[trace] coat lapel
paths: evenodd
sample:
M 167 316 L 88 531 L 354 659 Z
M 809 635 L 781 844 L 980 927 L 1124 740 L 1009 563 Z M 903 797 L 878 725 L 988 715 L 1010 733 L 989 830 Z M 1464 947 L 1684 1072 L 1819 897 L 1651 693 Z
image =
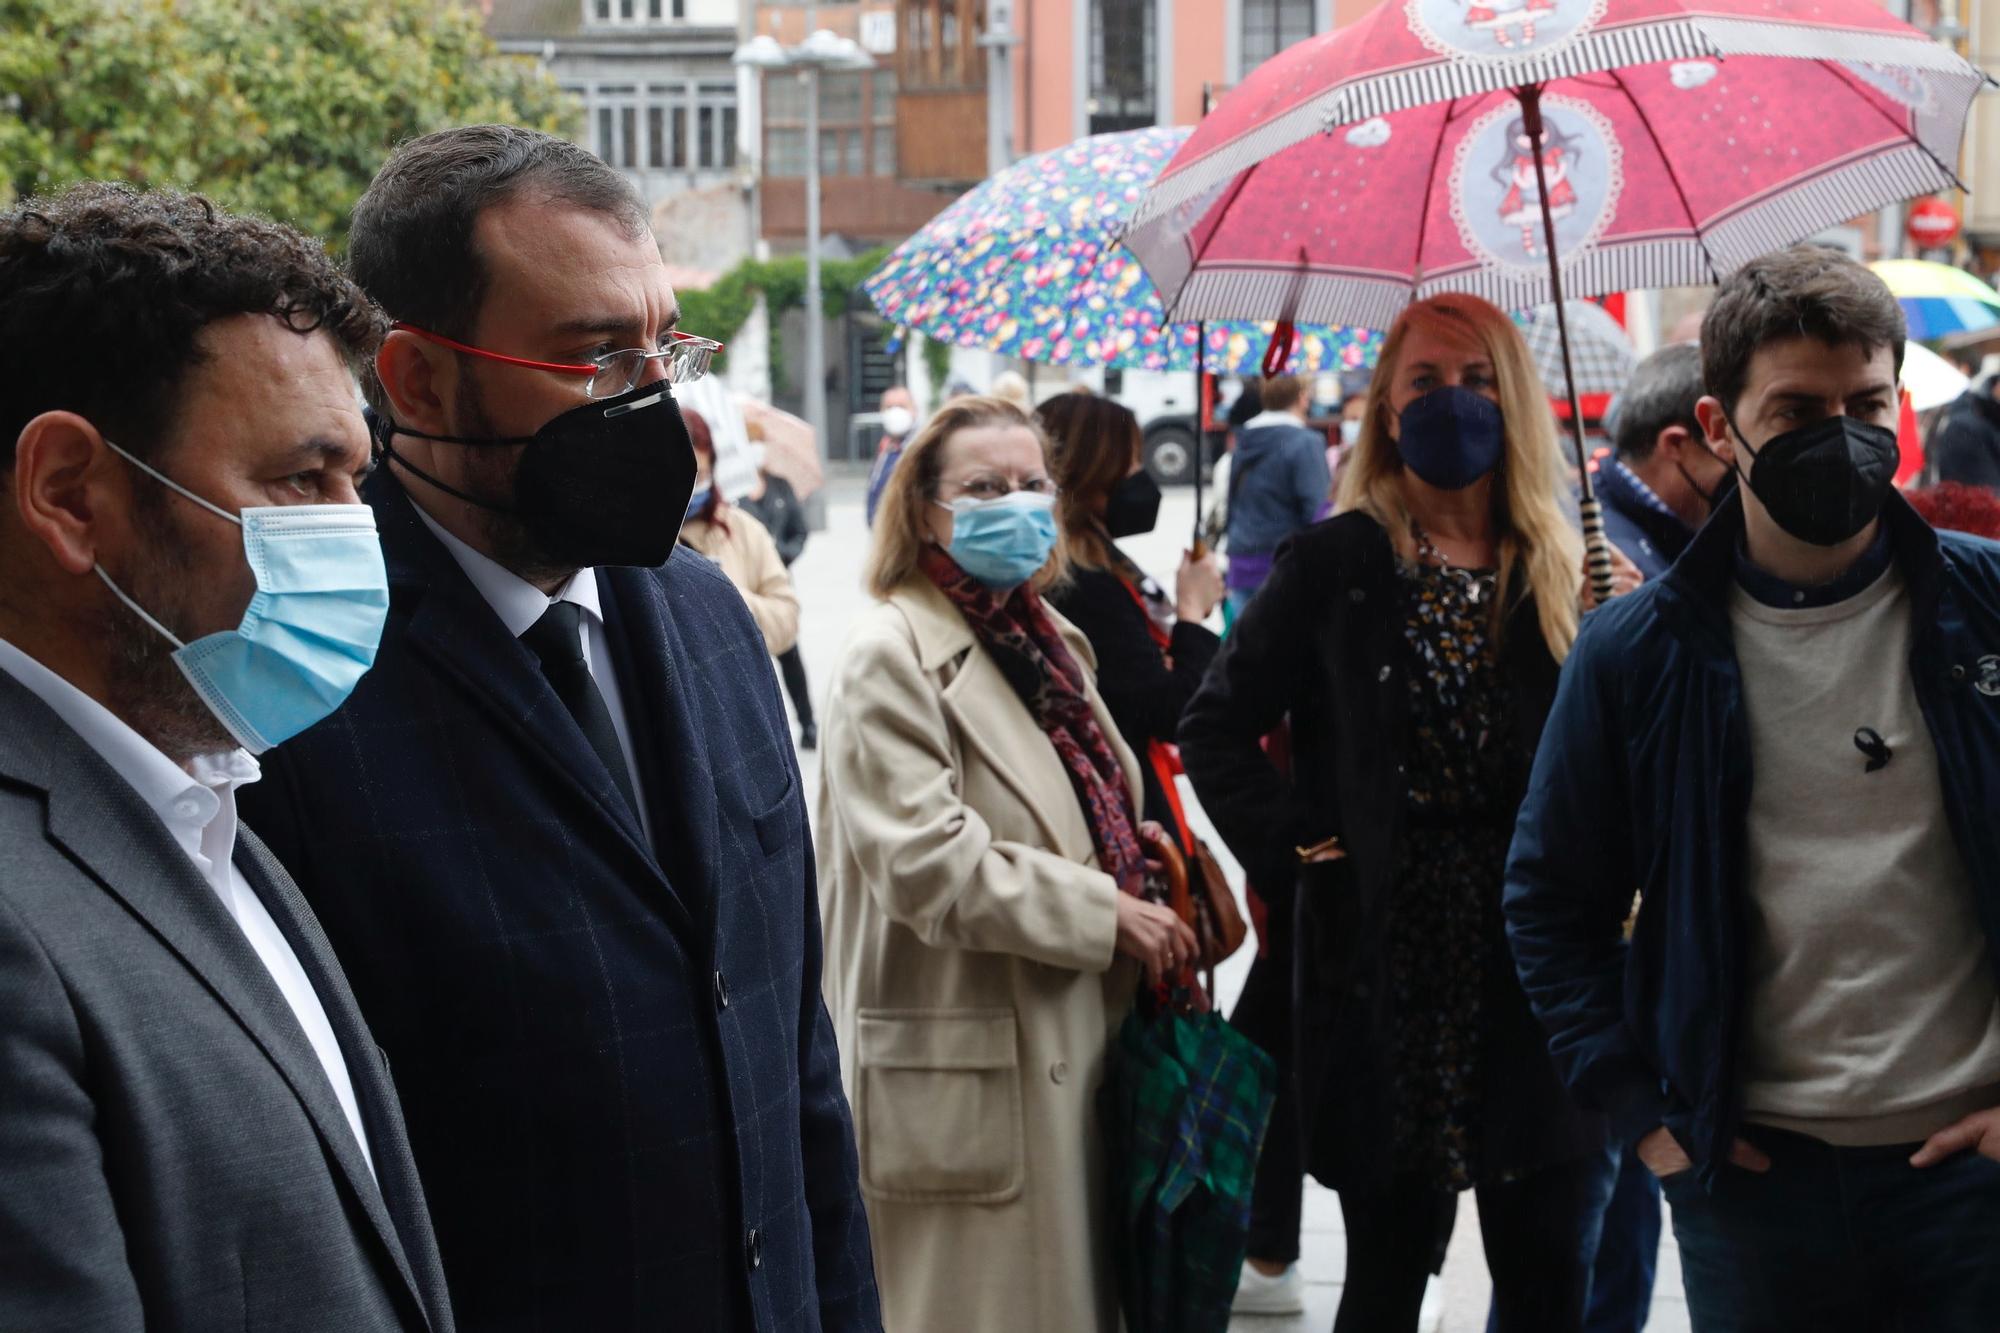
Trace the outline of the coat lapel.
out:
M 942 702 L 964 744 L 979 754 L 1031 812 L 1051 846 L 1074 858 L 1094 855 L 1093 846 L 1071 847 L 1064 841 L 1053 803 L 1075 799 L 1070 779 L 1049 742 L 1000 669 L 985 651 L 973 651 L 977 640 L 961 614 L 926 580 L 920 577 L 892 597 L 908 618 L 916 638 L 920 667 L 936 673 L 962 657 L 956 673 L 942 691 Z M 1142 803 L 1139 768 L 1094 689 L 1091 698 L 1093 714 L 1119 759 L 1136 815 Z M 1080 649 L 1073 628 L 1057 618 L 1073 653 Z
M 435 1322 L 437 1313 L 426 1304 L 426 1295 L 440 1295 L 444 1289 L 441 1267 L 437 1266 L 421 1189 L 383 1057 L 368 1030 L 324 932 L 289 875 L 249 829 L 239 828 L 236 863 L 285 937 L 320 1000 L 342 1052 L 369 1137 L 378 1190 L 361 1195 L 365 1210 L 386 1244 L 395 1265 L 427 1321 Z M 413 1256 L 425 1269 L 420 1282 L 413 1266 Z
M 662 865 L 670 867 L 669 877 L 704 908 L 711 926 L 718 895 L 714 875 L 719 858 L 719 813 L 714 764 L 708 751 L 706 732 L 693 721 L 712 714 L 694 694 L 695 685 L 685 667 L 693 660 L 660 578 L 650 570 L 606 567 L 597 571 L 607 630 L 634 738 L 645 737 L 636 746 Z M 671 560 L 702 558 L 677 547 Z
M 244 934 L 160 820 L 132 788 L 67 725 L 21 684 L 0 672 L 0 734 L 10 738 L 0 749 L 0 773 L 35 785 L 47 793 L 47 835 L 133 913 L 196 975 L 264 1052 L 300 1101 L 336 1168 L 386 1242 L 406 1282 L 410 1279 L 379 1189 L 314 1050 L 283 995 Z
M 386 468 L 369 480 L 367 498 L 376 511 L 393 600 L 407 599 L 415 602 L 407 633 L 413 647 L 481 704 L 500 730 L 523 746 L 552 779 L 580 795 L 645 863 L 658 868 L 637 816 L 545 677 L 532 653 L 513 637 L 449 553 L 423 523 L 401 486 Z M 670 904 L 669 916 L 687 917 L 663 876 L 657 886 Z M 632 677 L 619 667 L 621 686 Z

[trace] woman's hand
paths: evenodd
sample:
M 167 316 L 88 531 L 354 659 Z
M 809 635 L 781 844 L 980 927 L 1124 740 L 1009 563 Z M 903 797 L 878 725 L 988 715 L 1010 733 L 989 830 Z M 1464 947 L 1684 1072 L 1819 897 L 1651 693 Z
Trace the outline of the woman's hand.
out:
M 1186 553 L 1176 577 L 1176 611 L 1179 619 L 1199 623 L 1207 620 L 1224 596 L 1224 583 L 1214 553 L 1206 550 L 1198 559 L 1192 552 Z
M 1637 589 L 1644 580 L 1644 574 L 1616 545 L 1606 542 L 1611 557 L 1613 573 L 1613 596 L 1623 595 Z M 1580 598 L 1584 612 L 1593 610 L 1598 604 L 1589 571 L 1589 555 L 1586 549 Z
M 1193 932 L 1172 909 L 1120 892 L 1117 898 L 1117 952 L 1141 962 L 1149 985 L 1157 985 L 1194 960 L 1197 943 Z

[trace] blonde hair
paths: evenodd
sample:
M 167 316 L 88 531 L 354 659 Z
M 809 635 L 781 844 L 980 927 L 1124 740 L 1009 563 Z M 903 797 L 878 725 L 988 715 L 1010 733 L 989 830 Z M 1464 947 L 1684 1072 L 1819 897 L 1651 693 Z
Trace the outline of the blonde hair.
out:
M 946 444 L 961 431 L 986 427 L 1019 427 L 1034 435 L 1046 468 L 1049 452 L 1048 439 L 1032 417 L 1015 404 L 999 398 L 967 395 L 949 400 L 935 412 L 901 454 L 886 484 L 875 514 L 872 545 L 864 572 L 865 585 L 876 598 L 887 598 L 917 575 L 921 551 L 929 541 L 926 510 L 936 498 Z M 1060 531 L 1050 558 L 1029 582 L 1036 591 L 1044 591 L 1065 577 L 1069 563 L 1066 546 Z
M 1482 299 L 1453 292 L 1408 306 L 1388 334 L 1370 385 L 1360 435 L 1345 469 L 1335 508 L 1340 512 L 1360 510 L 1385 526 L 1398 550 L 1407 550 L 1415 538 L 1400 483 L 1403 467 L 1396 443 L 1389 434 L 1390 398 L 1404 346 L 1413 330 L 1482 350 L 1494 367 L 1506 445 L 1495 477 L 1494 512 L 1498 550 L 1498 590 L 1493 609 L 1495 642 L 1514 599 L 1515 582 L 1522 577 L 1535 600 L 1541 633 L 1552 656 L 1561 663 L 1577 635 L 1583 544 L 1559 498 L 1565 485 L 1552 413 L 1541 380 L 1519 330 L 1505 313 Z

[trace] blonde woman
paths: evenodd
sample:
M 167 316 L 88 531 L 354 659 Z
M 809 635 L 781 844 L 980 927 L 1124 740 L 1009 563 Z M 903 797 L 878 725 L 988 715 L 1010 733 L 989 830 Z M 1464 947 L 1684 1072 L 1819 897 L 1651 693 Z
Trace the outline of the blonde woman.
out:
M 1596 1230 L 1613 1175 L 1602 1123 L 1570 1102 L 1511 966 L 1499 908 L 1505 857 L 1536 743 L 1582 609 L 1582 543 L 1568 522 L 1551 412 L 1529 354 L 1511 319 L 1470 296 L 1443 296 L 1409 307 L 1387 337 L 1333 517 L 1296 537 L 1234 628 L 1181 726 L 1182 759 L 1205 808 L 1268 901 L 1277 885 L 1296 884 L 1297 954 L 1263 969 L 1287 988 L 1297 967 L 1295 1026 L 1306 1169 L 1340 1193 L 1347 1229 L 1348 1274 L 1336 1330 L 1390 1333 L 1415 1328 L 1428 1272 L 1440 1258 L 1459 1191 L 1476 1189 L 1501 1333 L 1579 1330 Z M 1281 776 L 1258 742 L 1290 715 L 1292 772 Z
M 878 601 L 857 625 L 826 710 L 816 824 L 826 989 L 853 1108 L 886 1327 L 897 1333 L 1115 1333 L 1116 1285 L 1109 1264 L 1094 1105 L 1104 1052 L 1141 976 L 1174 970 L 1194 953 L 1194 937 L 1169 910 L 1141 899 L 1146 874 L 1138 840 L 1139 768 L 1097 692 L 1088 642 L 1041 599 L 1064 569 L 1043 436 L 1015 404 L 970 396 L 948 402 L 906 449 L 877 510 L 867 584 Z

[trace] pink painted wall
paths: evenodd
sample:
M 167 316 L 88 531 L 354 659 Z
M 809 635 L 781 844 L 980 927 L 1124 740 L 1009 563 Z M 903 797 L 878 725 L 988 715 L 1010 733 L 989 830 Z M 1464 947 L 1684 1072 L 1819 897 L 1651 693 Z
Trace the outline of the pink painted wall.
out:
M 1204 83 L 1211 85 L 1218 100 L 1227 80 L 1226 0 L 1174 0 L 1173 86 L 1172 91 L 1173 122 L 1177 125 L 1194 125 L 1202 115 L 1202 90 Z
M 1087 34 L 1073 34 L 1073 0 L 1018 0 L 1015 15 L 1016 32 L 1024 40 L 1015 49 L 1015 142 L 1021 155 L 1049 150 L 1071 142 L 1079 133 L 1075 103 L 1075 60 L 1087 57 Z

